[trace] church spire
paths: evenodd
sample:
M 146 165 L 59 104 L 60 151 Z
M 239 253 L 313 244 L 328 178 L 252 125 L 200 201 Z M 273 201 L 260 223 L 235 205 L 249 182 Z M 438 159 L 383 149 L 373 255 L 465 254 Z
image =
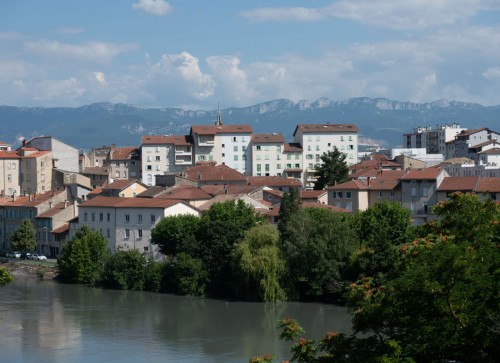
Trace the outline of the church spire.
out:
M 221 116 L 219 105 L 218 103 L 217 121 L 216 119 L 215 125 L 217 126 L 221 126 L 223 125 L 222 121 Z

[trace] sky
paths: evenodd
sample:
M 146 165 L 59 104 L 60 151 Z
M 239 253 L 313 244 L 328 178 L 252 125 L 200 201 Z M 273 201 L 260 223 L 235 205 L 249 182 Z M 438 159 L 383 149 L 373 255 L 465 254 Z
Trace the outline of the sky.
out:
M 0 105 L 31 107 L 76 107 L 97 102 L 125 103 L 145 107 L 181 107 L 185 109 L 210 109 L 248 106 L 277 99 L 304 100 L 314 101 L 323 96 L 332 100 L 344 100 L 356 97 L 386 98 L 399 101 L 430 102 L 441 99 L 475 102 L 485 105 L 500 105 L 500 0 L 316 0 L 302 1 L 168 0 L 0 0 Z

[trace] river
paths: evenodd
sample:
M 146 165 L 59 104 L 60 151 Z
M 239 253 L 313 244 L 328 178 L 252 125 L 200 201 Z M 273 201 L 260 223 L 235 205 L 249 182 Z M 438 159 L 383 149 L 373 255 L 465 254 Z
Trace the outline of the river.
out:
M 227 301 L 142 292 L 106 290 L 39 280 L 32 278 L 16 277 L 14 282 L 0 289 L 0 361 L 7 363 L 46 362 L 51 363 L 138 362 L 240 362 L 245 363 L 253 356 L 269 353 L 281 359 L 289 358 L 290 343 L 278 340 L 279 331 L 276 327 L 277 320 L 290 317 L 299 320 L 309 338 L 318 338 L 328 331 L 350 332 L 350 319 L 344 308 L 333 305 L 295 302 L 275 304 Z

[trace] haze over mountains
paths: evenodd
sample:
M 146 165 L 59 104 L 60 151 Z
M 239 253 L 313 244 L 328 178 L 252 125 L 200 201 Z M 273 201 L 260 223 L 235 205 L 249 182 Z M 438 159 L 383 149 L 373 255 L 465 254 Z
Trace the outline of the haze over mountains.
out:
M 283 99 L 266 102 L 247 107 L 221 109 L 223 124 L 252 124 L 255 133 L 281 132 L 290 141 L 297 123 L 354 123 L 359 127 L 361 140 L 391 147 L 401 146 L 403 133 L 409 133 L 414 127 L 450 123 L 457 123 L 468 128 L 488 127 L 496 131 L 500 128 L 500 106 L 483 106 L 475 103 L 441 100 L 429 103 L 402 102 L 380 98 L 375 99 L 362 97 L 339 101 L 334 101 L 324 98 L 311 102 L 303 100 L 296 103 L 290 100 Z M 0 140 L 18 146 L 22 138 L 30 139 L 35 136 L 46 135 L 54 136 L 64 142 L 80 149 L 89 149 L 96 146 L 115 144 L 119 146 L 141 145 L 141 135 L 187 134 L 192 125 L 211 124 L 216 120 L 217 110 L 185 110 L 178 108 L 147 108 L 124 104 L 117 104 L 102 102 L 75 108 L 57 107 L 52 108 L 0 106 Z

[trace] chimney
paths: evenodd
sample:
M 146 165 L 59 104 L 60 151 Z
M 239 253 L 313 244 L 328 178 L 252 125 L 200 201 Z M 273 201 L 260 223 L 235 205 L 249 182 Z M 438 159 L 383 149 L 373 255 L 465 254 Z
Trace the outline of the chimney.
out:
M 16 192 L 14 189 L 12 196 L 12 201 L 15 202 L 16 202 Z
M 53 205 L 52 201 L 50 201 L 49 204 L 49 209 L 52 209 Z
M 367 179 L 367 186 L 370 187 L 371 177 L 368 176 Z

